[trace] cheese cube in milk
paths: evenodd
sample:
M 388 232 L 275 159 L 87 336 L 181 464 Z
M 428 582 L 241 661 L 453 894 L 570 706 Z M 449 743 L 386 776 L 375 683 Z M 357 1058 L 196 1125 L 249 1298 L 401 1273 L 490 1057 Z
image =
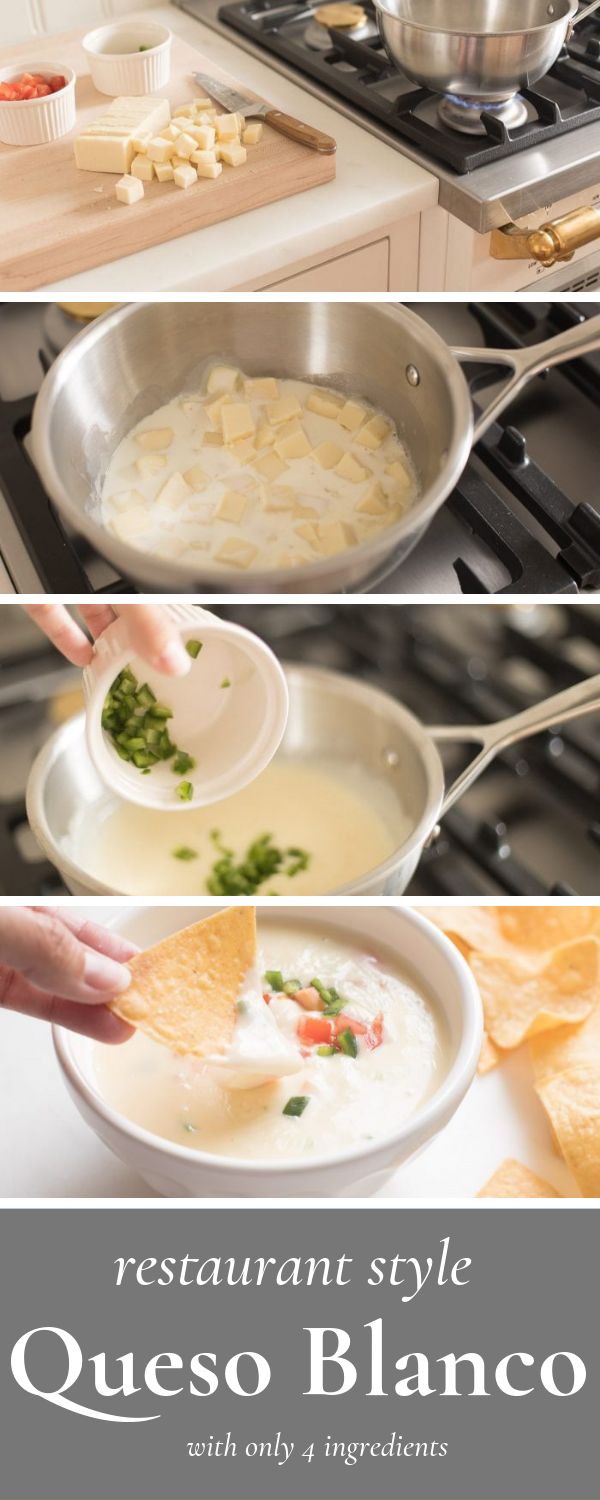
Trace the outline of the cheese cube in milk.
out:
M 239 384 L 241 379 L 241 373 L 238 367 L 223 365 L 215 365 L 209 371 L 206 382 L 206 395 L 218 395 L 233 392 Z
M 247 506 L 248 497 L 242 493 L 231 490 L 227 490 L 223 496 L 217 508 L 216 515 L 220 519 L 237 524 L 241 521 Z
M 135 435 L 135 439 L 138 445 L 145 451 L 158 451 L 166 449 L 171 445 L 174 436 L 173 429 L 169 428 L 162 428 L 160 429 L 147 429 L 140 432 Z
M 130 206 L 144 197 L 144 186 L 142 181 L 135 177 L 130 175 L 125 175 L 116 183 L 115 192 L 118 201 Z
M 258 548 L 242 538 L 232 537 L 222 543 L 214 555 L 215 560 L 242 569 L 247 569 L 258 555 Z
M 348 400 L 339 412 L 338 419 L 339 423 L 345 428 L 350 431 L 354 431 L 359 428 L 367 416 L 367 412 L 365 408 L 352 400 Z
M 176 472 L 171 475 L 157 495 L 157 503 L 173 508 L 177 508 L 192 494 L 192 489 L 180 472 Z
M 322 467 L 326 469 L 333 469 L 340 462 L 343 457 L 343 449 L 335 443 L 330 441 L 325 441 L 314 448 L 313 456 Z
M 225 443 L 230 443 L 240 439 L 253 436 L 255 428 L 255 423 L 249 404 L 240 402 L 233 402 L 222 407 L 221 414 L 222 429 Z
M 354 457 L 351 453 L 346 453 L 335 467 L 335 472 L 341 477 L 353 483 L 360 483 L 365 481 L 369 476 L 369 471 L 362 466 Z
M 159 452 L 151 452 L 144 455 L 136 461 L 136 468 L 142 477 L 149 477 L 157 473 L 166 466 L 167 462 L 166 454 Z
M 279 387 L 278 382 L 275 378 L 269 377 L 247 378 L 244 383 L 244 393 L 249 400 L 268 401 L 274 401 L 278 399 L 279 395 Z

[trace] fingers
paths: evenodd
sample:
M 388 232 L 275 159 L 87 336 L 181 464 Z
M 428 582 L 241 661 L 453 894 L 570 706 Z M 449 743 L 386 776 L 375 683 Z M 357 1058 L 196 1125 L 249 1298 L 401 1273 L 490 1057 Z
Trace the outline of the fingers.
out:
M 78 606 L 78 610 L 85 622 L 94 640 L 98 638 L 103 632 L 115 619 L 115 611 L 110 607 L 105 605 L 91 604 L 82 604 Z
M 86 667 L 92 659 L 92 647 L 81 628 L 72 618 L 64 606 L 54 603 L 23 605 L 23 608 L 60 652 L 75 666 Z
M 80 942 L 115 960 L 121 964 L 125 963 L 139 951 L 138 947 L 124 938 L 118 933 L 89 921 L 85 921 L 66 910 L 44 906 L 31 908 L 36 912 L 48 913 L 65 924 Z
M 191 669 L 191 660 L 181 640 L 181 636 L 161 605 L 128 604 L 123 606 L 115 606 L 116 612 L 127 620 L 130 639 L 134 651 L 142 657 L 145 662 L 156 670 L 167 675 L 183 676 Z
M 0 994 L 5 995 L 5 1006 L 14 1011 L 45 1022 L 58 1025 L 106 1044 L 119 1044 L 128 1040 L 134 1033 L 133 1029 L 110 1011 L 105 1004 L 90 1005 L 70 1001 L 59 994 L 52 994 L 35 986 L 13 970 L 0 966 Z
M 6 908 L 0 912 L 0 964 L 5 965 L 5 982 L 0 987 L 0 1006 L 13 1007 L 14 979 L 10 979 L 10 971 L 14 969 L 32 986 L 70 1000 L 93 1006 L 101 1004 L 125 990 L 131 981 L 130 971 L 117 959 L 79 941 L 68 925 L 48 909 Z

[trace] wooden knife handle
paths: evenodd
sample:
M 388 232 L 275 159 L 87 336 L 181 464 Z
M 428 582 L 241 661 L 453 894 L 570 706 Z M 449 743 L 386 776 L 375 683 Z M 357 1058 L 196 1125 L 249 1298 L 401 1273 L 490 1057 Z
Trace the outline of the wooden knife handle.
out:
M 334 154 L 337 149 L 336 141 L 331 137 L 313 127 L 306 124 L 276 109 L 270 109 L 263 117 L 270 126 L 283 135 L 321 154 Z

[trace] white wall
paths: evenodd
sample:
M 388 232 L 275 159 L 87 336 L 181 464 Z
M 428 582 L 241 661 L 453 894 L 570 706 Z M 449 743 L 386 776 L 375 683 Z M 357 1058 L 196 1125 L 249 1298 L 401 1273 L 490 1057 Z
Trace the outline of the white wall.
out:
M 0 45 L 25 41 L 30 37 L 101 24 L 133 12 L 152 9 L 161 0 L 145 0 L 145 4 L 135 0 L 14 0 L 0 0 Z

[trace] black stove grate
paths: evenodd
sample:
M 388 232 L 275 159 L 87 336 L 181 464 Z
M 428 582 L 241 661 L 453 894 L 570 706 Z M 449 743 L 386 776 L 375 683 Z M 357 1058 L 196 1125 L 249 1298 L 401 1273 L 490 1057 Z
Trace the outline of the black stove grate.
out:
M 564 48 L 559 61 L 535 87 L 523 89 L 521 96 L 527 107 L 527 121 L 518 128 L 508 129 L 491 109 L 482 113 L 483 136 L 471 136 L 452 129 L 437 118 L 438 96 L 411 83 L 389 58 L 378 29 L 373 0 L 361 0 L 368 21 L 355 37 L 338 28 L 329 32 L 330 45 L 311 45 L 311 37 L 328 34 L 311 17 L 311 10 L 303 0 L 236 0 L 221 7 L 218 19 L 270 52 L 298 68 L 370 116 L 375 117 L 399 137 L 408 138 L 461 175 L 526 149 L 534 149 L 548 140 L 600 119 L 600 22 L 592 19 L 575 32 L 575 41 Z
M 571 500 L 529 452 L 525 435 L 513 426 L 496 423 L 483 439 L 446 505 L 463 530 L 476 538 L 505 567 L 509 581 L 499 592 L 568 593 L 600 588 L 600 512 L 592 495 L 584 505 Z M 34 403 L 33 396 L 14 401 L 0 401 L 0 488 L 46 593 L 64 594 L 136 592 L 133 582 L 110 574 L 110 581 L 97 588 L 91 580 L 94 554 L 85 539 L 66 533 L 44 490 L 25 445 Z M 469 303 L 469 310 L 477 317 L 487 344 L 517 347 L 548 337 L 586 318 L 580 304 L 515 303 Z M 600 412 L 600 355 L 592 355 L 561 367 L 557 374 L 571 383 Z M 489 592 L 487 585 L 475 566 L 459 555 L 452 562 L 462 593 Z M 478 365 L 467 371 L 473 392 L 495 373 Z M 40 352 L 40 361 L 47 366 L 47 356 Z

